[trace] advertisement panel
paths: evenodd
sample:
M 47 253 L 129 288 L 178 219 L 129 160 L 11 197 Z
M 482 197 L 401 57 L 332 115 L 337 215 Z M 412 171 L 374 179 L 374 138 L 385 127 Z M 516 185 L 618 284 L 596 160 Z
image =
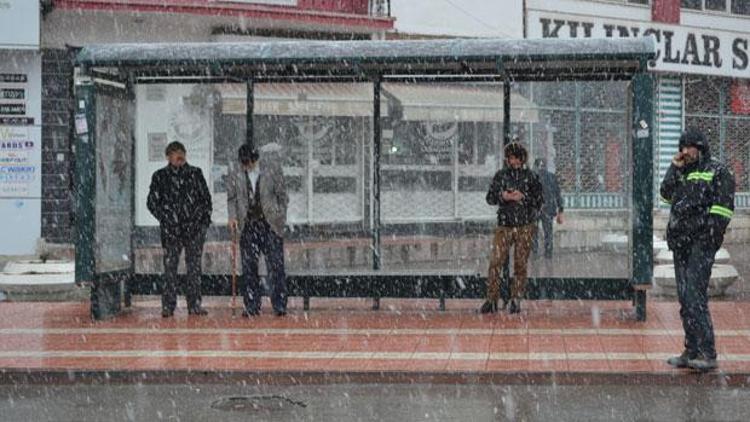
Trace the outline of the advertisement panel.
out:
M 41 120 L 41 57 L 37 51 L 0 51 L 0 231 L 3 235 L 0 244 L 0 255 L 13 255 L 32 254 L 41 232 L 41 193 L 42 171 Z

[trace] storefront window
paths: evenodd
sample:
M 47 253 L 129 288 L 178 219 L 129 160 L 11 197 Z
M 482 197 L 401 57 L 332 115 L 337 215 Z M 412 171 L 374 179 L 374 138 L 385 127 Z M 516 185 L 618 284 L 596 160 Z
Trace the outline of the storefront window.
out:
M 709 139 L 712 155 L 724 161 L 734 172 L 737 184 L 736 188 L 737 192 L 750 192 L 750 182 L 747 175 L 750 162 L 750 140 L 747 136 L 750 131 L 750 110 L 743 106 L 746 93 L 744 82 L 739 80 L 699 78 L 687 80 L 685 93 L 686 113 L 686 126 L 700 128 Z
M 681 5 L 683 8 L 690 9 L 701 10 L 702 6 L 702 0 L 681 0 Z
M 750 15 L 750 0 L 732 0 L 732 13 L 743 15 Z
M 726 11 L 727 9 L 727 1 L 725 0 L 705 0 L 705 8 L 706 10 L 717 11 Z

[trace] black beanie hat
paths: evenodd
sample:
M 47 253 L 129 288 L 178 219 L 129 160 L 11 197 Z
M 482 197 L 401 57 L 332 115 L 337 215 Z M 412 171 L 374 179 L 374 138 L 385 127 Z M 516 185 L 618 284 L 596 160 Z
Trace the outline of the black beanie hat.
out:
M 248 144 L 243 144 L 239 149 L 238 153 L 238 157 L 241 162 L 252 161 L 256 161 L 259 159 L 259 155 L 258 151 L 254 149 Z
M 527 161 L 527 152 L 525 148 L 524 148 L 522 144 L 515 142 L 513 142 L 504 147 L 504 155 L 506 159 L 510 156 L 514 156 L 519 159 L 524 163 L 528 162 Z

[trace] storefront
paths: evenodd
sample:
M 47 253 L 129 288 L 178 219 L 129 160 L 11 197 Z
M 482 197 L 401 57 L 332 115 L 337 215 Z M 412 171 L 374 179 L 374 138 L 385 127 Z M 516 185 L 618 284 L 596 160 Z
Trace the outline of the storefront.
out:
M 677 148 L 679 134 L 685 127 L 696 126 L 704 130 L 711 141 L 713 154 L 726 162 L 734 169 L 737 180 L 737 207 L 750 207 L 750 183 L 746 172 L 750 161 L 750 82 L 750 4 L 741 1 L 687 2 L 664 1 L 528 0 L 525 16 L 525 33 L 528 38 L 624 38 L 642 36 L 654 36 L 658 46 L 657 58 L 648 67 L 658 74 L 656 96 L 655 185 L 661 180 Z M 614 180 L 607 181 L 609 172 L 607 163 L 604 168 L 592 169 L 593 174 L 576 173 L 576 180 L 589 177 L 605 181 L 597 190 L 605 191 L 613 186 Z M 607 143 L 601 161 L 608 163 L 624 159 L 616 143 Z M 590 145 L 585 137 L 573 134 L 572 144 Z M 620 136 L 618 131 L 593 135 L 603 142 L 608 135 Z M 573 88 L 574 97 L 590 98 L 589 93 L 578 94 L 581 88 Z

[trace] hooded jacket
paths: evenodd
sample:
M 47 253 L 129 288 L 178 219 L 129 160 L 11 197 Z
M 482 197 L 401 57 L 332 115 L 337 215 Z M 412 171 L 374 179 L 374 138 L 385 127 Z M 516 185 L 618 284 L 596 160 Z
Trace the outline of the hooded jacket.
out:
M 497 213 L 499 226 L 517 227 L 535 223 L 538 218 L 543 202 L 542 186 L 538 176 L 524 165 L 520 168 L 515 169 L 507 165 L 496 173 L 490 185 L 486 198 L 488 205 L 498 205 Z M 504 201 L 501 193 L 508 190 L 519 190 L 525 197 L 520 201 Z M 525 149 L 520 159 L 525 163 L 526 159 Z M 512 147 L 520 144 L 511 144 L 507 147 Z M 509 148 L 506 148 L 506 156 Z
M 734 176 L 727 166 L 711 157 L 708 143 L 704 142 L 699 148 L 701 154 L 696 162 L 679 167 L 671 164 L 661 184 L 660 193 L 662 200 L 670 205 L 670 215 L 667 230 L 667 243 L 671 250 L 690 247 L 694 241 L 701 240 L 717 250 L 723 242 L 725 231 L 734 213 L 734 204 L 735 182 Z M 681 147 L 686 144 L 681 139 Z

